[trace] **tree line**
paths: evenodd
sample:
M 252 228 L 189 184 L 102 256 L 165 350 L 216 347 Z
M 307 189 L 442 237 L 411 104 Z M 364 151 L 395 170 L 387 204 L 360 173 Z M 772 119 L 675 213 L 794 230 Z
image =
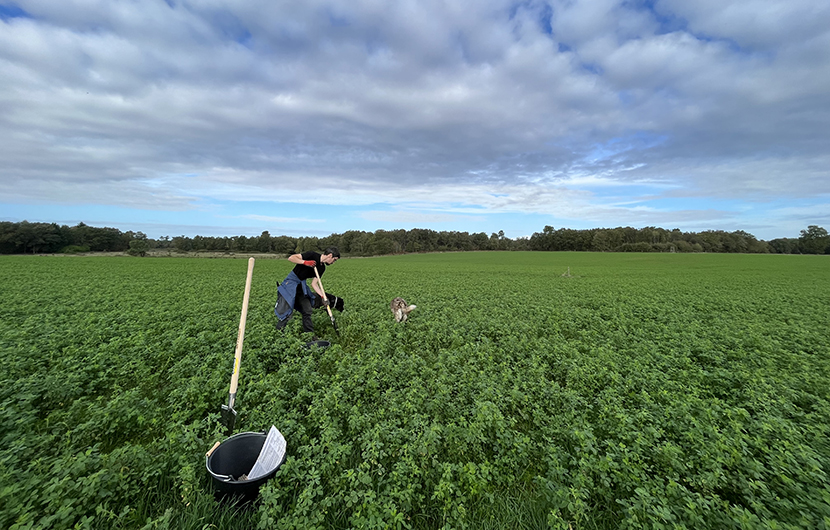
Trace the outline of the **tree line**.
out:
M 0 254 L 96 252 L 113 252 L 128 251 L 132 239 L 147 240 L 146 235 L 140 232 L 123 232 L 118 229 L 106 227 L 102 228 L 89 226 L 83 223 L 71 227 L 54 223 L 32 223 L 24 222 L 0 222 Z
M 24 222 L 0 222 L 0 254 L 107 252 L 126 252 L 133 255 L 144 255 L 152 249 L 165 249 L 171 252 L 250 252 L 288 254 L 337 246 L 343 255 L 364 256 L 422 252 L 495 250 L 655 252 L 777 253 L 830 254 L 830 237 L 824 228 L 814 225 L 802 230 L 798 238 L 782 238 L 769 241 L 758 240 L 751 234 L 741 230 L 730 232 L 715 230 L 699 232 L 686 232 L 655 227 L 634 228 L 630 227 L 602 228 L 579 230 L 547 226 L 541 231 L 530 236 L 513 239 L 507 238 L 502 231 L 488 235 L 484 232 L 437 231 L 417 228 L 409 230 L 348 231 L 323 237 L 309 237 L 273 236 L 266 230 L 260 236 L 246 237 L 180 236 L 151 239 L 141 232 L 122 232 L 118 229 L 93 227 L 82 223 L 71 227 L 54 223 L 32 223 Z

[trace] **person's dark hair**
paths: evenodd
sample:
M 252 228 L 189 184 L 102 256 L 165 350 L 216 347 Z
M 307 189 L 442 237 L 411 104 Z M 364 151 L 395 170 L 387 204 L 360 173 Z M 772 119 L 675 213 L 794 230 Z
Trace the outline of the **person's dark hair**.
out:
M 340 258 L 340 253 L 338 248 L 333 246 L 332 247 L 328 247 L 323 253 L 324 254 L 329 254 L 336 258 Z

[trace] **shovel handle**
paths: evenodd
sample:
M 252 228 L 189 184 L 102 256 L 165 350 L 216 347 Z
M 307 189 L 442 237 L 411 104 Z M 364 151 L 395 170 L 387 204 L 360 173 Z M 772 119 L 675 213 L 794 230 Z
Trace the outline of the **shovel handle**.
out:
M 319 285 L 322 292 L 322 297 L 324 301 L 327 301 L 327 296 L 326 298 L 325 290 L 322 284 L 320 276 L 315 265 L 314 269 L 317 280 Z M 333 315 L 330 307 L 328 304 L 324 304 L 330 317 L 333 322 Z
M 331 309 L 328 303 L 326 303 L 325 306 L 331 321 L 333 327 L 337 335 L 339 336 L 339 332 Z M 323 293 L 323 299 L 327 302 L 328 300 L 325 294 L 325 290 L 322 284 L 320 276 L 317 270 L 316 265 L 314 268 L 315 273 L 320 289 Z
M 241 315 L 236 346 L 233 374 L 231 379 L 230 392 L 230 396 L 235 396 L 237 390 L 242 351 L 244 338 L 250 292 L 252 280 L 252 275 L 255 261 L 252 256 L 248 261 L 248 267 Z

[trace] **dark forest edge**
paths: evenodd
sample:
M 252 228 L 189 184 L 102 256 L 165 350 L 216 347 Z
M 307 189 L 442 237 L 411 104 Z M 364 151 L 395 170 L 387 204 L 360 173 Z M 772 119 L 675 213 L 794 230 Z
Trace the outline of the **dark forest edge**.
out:
M 83 223 L 71 227 L 54 223 L 32 223 L 24 222 L 0 222 L 0 254 L 35 254 L 105 252 L 125 252 L 131 255 L 143 256 L 161 251 L 168 254 L 200 252 L 226 253 L 249 252 L 287 254 L 336 246 L 345 256 L 371 256 L 422 252 L 499 250 L 524 251 L 693 252 L 808 254 L 830 254 L 830 236 L 824 228 L 814 225 L 802 230 L 798 238 L 780 238 L 769 241 L 758 240 L 751 234 L 740 230 L 732 232 L 713 230 L 698 232 L 685 232 L 654 227 L 635 228 L 625 227 L 578 230 L 548 226 L 529 237 L 510 239 L 501 231 L 492 234 L 420 229 L 403 230 L 349 231 L 320 238 L 314 237 L 271 236 L 267 230 L 257 237 L 167 236 L 157 239 L 148 238 L 144 233 L 89 226 Z

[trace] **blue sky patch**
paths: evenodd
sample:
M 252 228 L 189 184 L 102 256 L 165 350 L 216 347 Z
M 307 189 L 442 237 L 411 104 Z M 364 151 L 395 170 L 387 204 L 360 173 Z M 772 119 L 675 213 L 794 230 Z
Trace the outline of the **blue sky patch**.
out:
M 7 20 L 14 18 L 31 18 L 31 16 L 25 11 L 19 7 L 14 5 L 6 5 L 0 4 L 0 19 Z

